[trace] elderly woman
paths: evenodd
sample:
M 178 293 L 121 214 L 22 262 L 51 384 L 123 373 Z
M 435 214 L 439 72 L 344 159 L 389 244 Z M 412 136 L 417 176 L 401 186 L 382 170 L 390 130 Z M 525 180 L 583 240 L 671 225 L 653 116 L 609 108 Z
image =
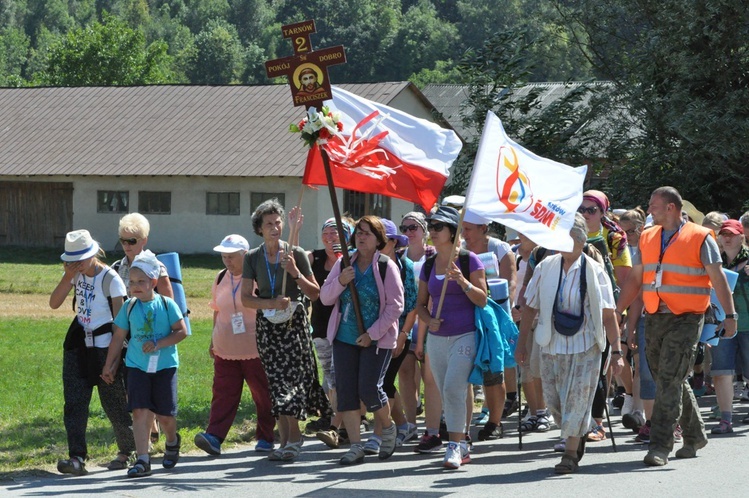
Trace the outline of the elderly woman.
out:
M 131 428 L 132 420 L 127 408 L 126 394 L 122 370 L 118 371 L 110 384 L 99 379 L 99 373 L 106 360 L 109 345 L 112 340 L 112 321 L 122 306 L 126 293 L 125 286 L 119 276 L 99 259 L 105 254 L 87 230 L 77 230 L 66 235 L 65 252 L 61 256 L 64 266 L 63 276 L 51 295 L 49 302 L 51 308 L 58 309 L 73 289 L 76 316 L 69 327 L 64 343 L 62 379 L 64 394 L 64 423 L 67 435 L 69 458 L 58 461 L 57 468 L 61 473 L 77 475 L 87 474 L 85 463 L 87 457 L 86 430 L 93 388 L 97 387 L 102 406 L 114 430 L 119 453 L 107 467 L 111 470 L 126 469 L 129 458 L 136 448 Z
M 427 353 L 430 359 L 430 367 L 441 396 L 449 440 L 443 463 L 446 468 L 455 469 L 471 461 L 466 437 L 468 378 L 472 370 L 476 353 L 476 337 L 475 306 L 484 307 L 487 302 L 487 288 L 483 265 L 477 256 L 470 252 L 462 252 L 457 262 L 453 253 L 453 243 L 458 234 L 459 213 L 453 207 L 442 206 L 427 218 L 428 228 L 437 253 L 426 261 L 421 271 L 416 310 L 420 319 L 428 325 Z M 438 319 L 436 315 L 445 278 L 447 286 L 441 315 Z M 417 357 L 423 357 L 425 337 L 419 335 L 416 353 Z M 467 256 L 467 268 L 463 268 L 463 261 Z M 430 311 L 429 303 L 430 298 L 433 304 Z
M 387 459 L 392 455 L 396 444 L 397 428 L 391 419 L 388 397 L 383 388 L 383 380 L 396 344 L 399 317 L 403 310 L 403 286 L 396 262 L 379 254 L 388 242 L 381 220 L 374 216 L 364 216 L 356 223 L 353 240 L 356 251 L 348 267 L 342 269 L 342 259 L 335 264 L 323 286 L 320 297 L 323 304 L 335 306 L 328 327 L 328 341 L 333 344 L 338 410 L 348 431 L 351 444 L 350 450 L 339 460 L 343 466 L 362 463 L 365 455 L 358 430 L 360 402 L 370 412 L 374 413 L 376 424 L 373 439 L 379 443 L 379 459 Z M 355 282 L 364 330 L 359 329 L 348 283 Z
M 576 472 L 585 449 L 585 435 L 591 423 L 590 409 L 599 379 L 601 355 L 607 338 L 611 344 L 619 345 L 619 333 L 611 284 L 602 266 L 582 252 L 587 236 L 586 220 L 577 213 L 574 225 L 570 232 L 574 242 L 573 250 L 546 257 L 536 268 L 525 294 L 527 305 L 523 310 L 518 344 L 526 346 L 516 348 L 516 360 L 524 366 L 529 358 L 527 342 L 533 320 L 539 318 L 533 337 L 541 348 L 541 374 L 544 396 L 550 410 L 561 429 L 561 436 L 566 439 L 565 451 L 560 463 L 555 466 L 555 474 L 566 474 Z M 612 367 L 615 373 L 623 367 L 621 352 L 617 347 L 612 353 Z
M 208 353 L 213 360 L 214 370 L 211 406 L 207 431 L 196 434 L 194 444 L 211 455 L 220 455 L 221 446 L 235 418 L 240 403 L 244 382 L 248 384 L 256 409 L 257 423 L 255 452 L 271 452 L 274 448 L 274 430 L 275 421 L 272 415 L 268 381 L 258 355 L 256 333 L 256 311 L 242 305 L 238 291 L 241 284 L 244 258 L 249 249 L 249 242 L 242 235 L 232 234 L 225 237 L 213 250 L 220 253 L 225 269 L 219 272 L 212 287 L 210 305 L 213 310 L 213 330 Z
M 318 299 L 319 287 L 312 272 L 306 252 L 300 247 L 291 247 L 281 240 L 284 224 L 284 208 L 275 198 L 261 203 L 252 215 L 252 226 L 255 233 L 263 238 L 263 244 L 247 253 L 244 260 L 241 293 L 242 304 L 246 307 L 257 309 L 256 327 L 258 352 L 270 386 L 273 415 L 278 418 L 278 428 L 280 436 L 280 447 L 269 454 L 270 460 L 292 461 L 299 456 L 303 440 L 298 422 L 311 415 L 330 416 L 330 405 L 319 382 L 306 309 L 302 302 L 303 298 Z M 282 315 L 289 312 L 291 316 L 285 321 L 278 320 L 276 314 Z M 286 296 L 282 294 L 284 277 L 286 281 Z
M 712 434 L 727 434 L 733 432 L 732 417 L 733 389 L 733 378 L 738 366 L 745 376 L 749 376 L 749 316 L 749 276 L 747 276 L 749 257 L 749 248 L 745 243 L 743 226 L 739 220 L 730 219 L 722 223 L 718 235 L 723 251 L 721 255 L 723 268 L 737 272 L 738 277 L 733 296 L 736 311 L 739 315 L 737 329 L 739 333 L 733 338 L 720 340 L 717 346 L 712 349 L 713 362 L 711 372 L 720 414 L 720 423 L 711 429 Z M 749 416 L 742 421 L 749 422 Z
M 489 235 L 487 224 L 476 224 L 464 221 L 462 225 L 463 247 L 476 254 L 490 253 L 495 255 L 499 264 L 499 277 L 508 281 L 509 296 L 514 296 L 516 284 L 516 267 L 514 254 L 509 244 Z M 488 409 L 489 415 L 484 427 L 478 433 L 478 440 L 490 440 L 502 437 L 503 431 L 501 420 L 503 413 L 503 402 L 507 393 L 504 378 L 504 372 L 500 373 L 486 372 L 484 376 L 484 388 L 486 409 Z M 513 391 L 517 394 L 515 386 L 516 382 L 515 369 L 512 367 L 512 378 L 508 380 Z M 506 404 L 508 411 L 512 410 L 513 398 Z

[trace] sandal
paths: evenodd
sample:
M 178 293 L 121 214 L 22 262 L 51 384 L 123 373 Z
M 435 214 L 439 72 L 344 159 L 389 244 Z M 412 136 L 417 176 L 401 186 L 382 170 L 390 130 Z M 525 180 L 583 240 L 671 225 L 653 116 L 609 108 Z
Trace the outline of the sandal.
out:
M 565 453 L 562 457 L 561 462 L 554 467 L 555 474 L 570 474 L 576 472 L 578 469 L 578 462 L 576 458 L 571 455 Z
M 522 421 L 520 425 L 520 432 L 531 432 L 535 431 L 538 426 L 538 419 L 536 416 L 532 416 Z
M 172 445 L 165 443 L 165 447 L 164 456 L 162 462 L 163 467 L 167 469 L 174 468 L 179 461 L 181 444 L 181 437 L 179 433 L 177 433 L 177 440 L 176 444 Z
M 283 448 L 281 456 L 281 461 L 293 461 L 299 456 L 301 448 L 303 444 L 304 439 L 302 437 L 298 442 L 294 443 L 289 443 Z
M 150 462 L 146 462 L 140 459 L 138 459 L 134 465 L 129 469 L 127 473 L 127 477 L 142 477 L 149 476 L 152 474 Z
M 124 453 L 118 453 L 117 457 L 110 462 L 107 466 L 107 470 L 124 470 L 128 468 L 129 459 L 129 455 Z
M 279 461 L 283 460 L 283 454 L 285 447 L 281 447 L 276 449 L 269 453 L 268 458 L 268 460 L 273 461 Z

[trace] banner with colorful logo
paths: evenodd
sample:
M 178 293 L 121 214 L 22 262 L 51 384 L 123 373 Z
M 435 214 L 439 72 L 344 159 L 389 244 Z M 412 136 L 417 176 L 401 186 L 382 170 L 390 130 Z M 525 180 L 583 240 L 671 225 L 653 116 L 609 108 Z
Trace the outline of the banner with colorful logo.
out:
M 499 118 L 489 110 L 484 128 L 465 201 L 465 221 L 480 224 L 496 221 L 522 233 L 538 244 L 549 249 L 564 251 L 570 251 L 574 245 L 569 233 L 574 222 L 575 212 L 582 202 L 583 184 L 587 170 L 586 166 L 574 168 L 536 155 L 517 144 L 507 136 Z

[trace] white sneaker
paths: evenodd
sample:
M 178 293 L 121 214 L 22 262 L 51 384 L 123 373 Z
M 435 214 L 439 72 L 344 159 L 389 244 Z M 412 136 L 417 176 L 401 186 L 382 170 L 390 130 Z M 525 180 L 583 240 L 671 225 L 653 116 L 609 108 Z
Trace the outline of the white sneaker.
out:
M 621 411 L 621 415 L 623 416 L 627 414 L 631 414 L 634 410 L 634 397 L 630 394 L 624 394 L 624 398 L 623 405 Z
M 743 381 L 735 381 L 734 384 L 734 393 L 733 398 L 739 400 L 741 399 L 743 391 L 744 391 L 745 385 Z
M 400 447 L 406 442 L 416 439 L 418 435 L 417 428 L 416 424 L 407 423 L 407 428 L 404 430 L 399 430 L 397 436 L 396 443 L 396 447 Z
M 743 402 L 749 402 L 749 386 L 747 386 L 743 389 L 740 400 Z
M 375 455 L 379 453 L 381 444 L 381 440 L 379 437 L 372 435 L 366 442 L 363 446 L 363 452 L 367 455 Z
M 474 402 L 481 402 L 485 401 L 485 397 L 484 393 L 483 386 L 479 385 L 475 385 L 473 386 L 474 398 Z
M 443 464 L 445 468 L 454 469 L 458 469 L 461 465 L 463 457 L 461 447 L 459 443 L 453 442 L 449 442 L 446 451 L 444 459 Z

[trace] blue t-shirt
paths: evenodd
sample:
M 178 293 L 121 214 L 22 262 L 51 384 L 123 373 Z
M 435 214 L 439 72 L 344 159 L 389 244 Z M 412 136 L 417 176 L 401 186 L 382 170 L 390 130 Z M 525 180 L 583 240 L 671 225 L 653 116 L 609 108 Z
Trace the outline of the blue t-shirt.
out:
M 134 298 L 128 299 L 121 308 L 113 323 L 119 327 L 131 331 L 125 363 L 127 367 L 136 368 L 146 372 L 148 368 L 150 354 L 143 353 L 142 348 L 144 343 L 163 338 L 171 334 L 171 326 L 184 317 L 175 301 L 170 298 L 157 295 L 151 301 L 143 302 Z M 176 344 L 161 349 L 157 352 L 159 356 L 157 370 L 178 367 L 179 361 Z M 127 310 L 132 299 L 136 300 L 130 313 L 129 320 Z
M 361 272 L 355 263 L 355 284 L 357 291 L 365 330 L 369 328 L 378 318 L 380 307 L 379 295 L 373 271 L 379 271 L 376 262 L 368 267 L 366 271 Z M 359 335 L 356 317 L 351 298 L 351 291 L 347 287 L 340 296 L 340 308 L 342 316 L 337 333 L 336 339 L 347 344 L 355 345 Z M 372 341 L 373 346 L 377 341 Z

